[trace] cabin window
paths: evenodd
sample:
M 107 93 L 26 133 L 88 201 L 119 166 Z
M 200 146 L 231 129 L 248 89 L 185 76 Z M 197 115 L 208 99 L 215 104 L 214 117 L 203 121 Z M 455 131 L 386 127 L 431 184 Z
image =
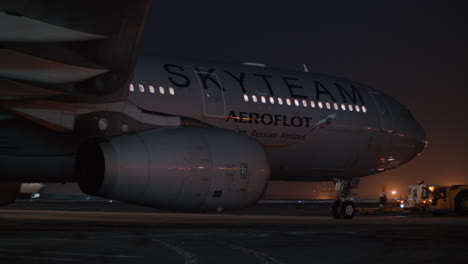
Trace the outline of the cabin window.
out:
M 305 108 L 306 106 L 307 108 L 308 104 L 306 100 L 302 100 L 302 104 Z
M 315 102 L 314 101 L 310 101 L 310 104 L 312 108 L 315 108 Z
M 331 109 L 331 104 L 328 102 L 326 102 L 326 107 L 327 109 Z
M 150 93 L 153 93 L 154 95 L 155 91 L 154 86 L 150 85 L 149 88 Z
M 319 101 L 318 103 L 318 107 L 322 109 L 323 107 L 323 103 Z
M 366 113 L 367 112 L 367 108 L 364 106 L 362 106 L 362 112 Z
M 139 91 L 143 93 L 144 91 L 145 93 L 145 89 L 143 85 L 139 84 L 138 87 L 139 87 Z
M 134 90 L 134 85 L 132 84 L 130 84 L 129 89 L 132 93 L 135 89 Z
M 295 99 L 294 102 L 296 106 L 299 106 L 300 104 L 298 99 Z
M 165 94 L 165 90 L 164 87 L 160 86 L 159 85 L 159 90 L 160 94 Z
M 283 101 L 282 98 L 278 98 L 278 103 L 281 105 L 283 105 Z
M 266 99 L 265 96 L 261 96 L 261 101 L 262 103 L 266 103 Z
M 349 105 L 348 106 L 349 111 L 353 111 L 353 107 L 351 104 Z
M 346 111 L 346 107 L 345 104 L 341 104 L 341 109 L 344 111 Z
M 335 110 L 339 110 L 339 107 L 337 103 L 334 103 L 333 105 Z
M 289 107 L 291 105 L 291 101 L 288 97 L 286 100 L 286 103 Z
M 257 103 L 258 100 L 256 95 L 252 95 L 252 101 L 255 103 Z
M 244 94 L 244 100 L 245 102 L 249 102 L 249 98 L 248 95 Z
M 274 97 L 270 97 L 269 99 L 271 104 L 275 104 L 275 100 Z
M 175 95 L 175 89 L 173 87 L 169 87 L 169 92 L 171 95 Z
M 355 108 L 356 112 L 360 112 L 360 107 L 357 105 L 355 105 Z

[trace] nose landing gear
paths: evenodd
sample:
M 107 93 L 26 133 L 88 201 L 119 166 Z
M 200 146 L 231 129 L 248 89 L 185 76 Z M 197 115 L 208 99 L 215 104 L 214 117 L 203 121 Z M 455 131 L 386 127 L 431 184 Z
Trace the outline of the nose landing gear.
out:
M 335 190 L 337 191 L 337 198 L 330 207 L 330 214 L 333 218 L 340 219 L 351 219 L 354 217 L 356 210 L 354 202 L 350 200 L 347 200 L 347 198 L 357 194 L 351 193 L 351 189 L 355 189 L 359 184 L 360 178 L 353 178 L 351 179 L 334 179 Z

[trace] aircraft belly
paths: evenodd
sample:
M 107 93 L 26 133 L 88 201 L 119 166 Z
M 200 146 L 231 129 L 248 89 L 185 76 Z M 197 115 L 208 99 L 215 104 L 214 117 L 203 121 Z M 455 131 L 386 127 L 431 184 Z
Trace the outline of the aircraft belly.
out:
M 326 131 L 327 135 L 319 136 L 310 139 L 304 143 L 276 149 L 267 149 L 268 156 L 272 167 L 272 180 L 297 181 L 316 181 L 331 180 L 337 177 L 355 177 L 360 176 L 360 173 L 364 152 L 360 151 L 359 146 L 362 136 L 358 135 L 345 136 L 340 133 Z

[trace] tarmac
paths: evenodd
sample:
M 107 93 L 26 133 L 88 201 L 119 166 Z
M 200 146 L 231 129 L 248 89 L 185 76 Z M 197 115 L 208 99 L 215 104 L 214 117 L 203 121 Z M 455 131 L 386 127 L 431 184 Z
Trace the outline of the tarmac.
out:
M 351 220 L 337 220 L 327 216 L 328 202 L 294 203 L 262 203 L 244 211 L 207 214 L 176 213 L 122 203 L 103 201 L 43 201 L 22 201 L 0 208 L 0 263 L 184 263 L 188 264 L 205 263 L 355 263 L 359 262 L 382 263 L 448 263 L 452 261 L 466 261 L 466 251 L 468 244 L 468 218 L 451 216 L 437 217 L 427 214 L 409 215 L 357 216 Z

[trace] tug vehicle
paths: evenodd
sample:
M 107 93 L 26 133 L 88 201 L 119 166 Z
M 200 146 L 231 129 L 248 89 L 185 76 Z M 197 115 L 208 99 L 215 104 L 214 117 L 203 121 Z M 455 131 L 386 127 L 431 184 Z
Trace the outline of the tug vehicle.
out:
M 428 202 L 430 193 L 429 188 L 431 187 L 438 186 L 436 185 L 424 184 L 424 181 L 421 181 L 417 184 L 413 184 L 408 186 L 408 197 L 405 202 L 404 200 L 403 207 L 407 209 L 405 210 L 416 211 L 427 211 L 428 209 Z
M 454 213 L 465 216 L 468 215 L 468 185 L 454 185 L 450 186 L 428 186 L 429 193 L 429 197 L 428 204 L 430 211 L 434 214 L 441 214 Z

